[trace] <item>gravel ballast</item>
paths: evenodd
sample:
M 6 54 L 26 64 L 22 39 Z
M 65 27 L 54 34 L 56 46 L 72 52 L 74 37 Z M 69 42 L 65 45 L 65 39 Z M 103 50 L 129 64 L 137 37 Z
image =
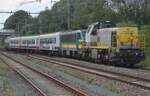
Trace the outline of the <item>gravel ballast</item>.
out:
M 57 77 L 64 79 L 64 80 L 67 78 L 65 77 L 71 78 L 73 78 L 69 76 L 72 76 L 78 79 L 75 80 L 74 78 L 75 83 L 81 80 L 87 82 L 88 82 L 88 84 L 94 85 L 102 87 L 106 90 L 106 89 L 117 94 L 119 94 L 125 96 L 148 96 L 149 93 L 150 95 L 150 91 L 139 88 L 120 82 L 112 80 L 97 76 L 85 73 L 85 72 L 78 71 L 70 68 L 62 67 L 64 66 L 59 66 L 55 64 L 49 64 L 46 62 L 29 58 L 28 58 L 25 56 L 17 54 L 19 55 L 15 57 L 19 59 L 21 59 L 19 60 L 26 62 L 26 64 L 28 59 L 28 63 L 30 63 L 34 66 L 38 68 L 40 68 L 44 71 L 49 73 L 50 75 L 52 72 L 60 76 Z M 135 74 L 134 72 L 132 73 L 132 70 L 133 69 L 121 68 L 116 67 L 101 65 L 93 65 L 97 67 L 97 68 L 99 67 L 107 69 L 106 70 L 119 71 L 127 73 L 127 71 L 128 69 L 130 73 Z M 92 64 L 83 61 L 73 60 L 74 59 L 59 58 L 60 61 L 62 59 L 69 62 L 75 62 L 79 64 L 86 64 L 90 66 L 92 66 Z M 72 81 L 67 79 L 66 81 L 70 82 Z M 80 82 L 81 84 L 79 85 L 83 85 L 83 82 L 82 83 Z M 94 89 L 90 88 L 93 90 L 97 90 L 93 88 Z M 141 73 L 136 73 L 139 74 L 143 74 Z M 136 71 L 137 70 L 133 70 L 134 71 Z M 105 93 L 104 90 L 103 92 Z M 25 60 L 26 58 L 27 60 Z M 45 65 L 45 69 L 44 67 Z M 108 93 L 107 91 L 106 93 Z M 53 71 L 50 71 L 51 70 Z

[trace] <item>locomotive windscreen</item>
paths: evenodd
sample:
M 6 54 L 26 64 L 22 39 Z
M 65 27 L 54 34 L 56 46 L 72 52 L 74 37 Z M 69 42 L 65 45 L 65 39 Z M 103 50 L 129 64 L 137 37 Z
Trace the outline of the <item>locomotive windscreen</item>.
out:
M 116 27 L 116 24 L 114 22 L 110 21 L 100 21 L 99 24 L 99 29 L 104 28 L 111 28 Z

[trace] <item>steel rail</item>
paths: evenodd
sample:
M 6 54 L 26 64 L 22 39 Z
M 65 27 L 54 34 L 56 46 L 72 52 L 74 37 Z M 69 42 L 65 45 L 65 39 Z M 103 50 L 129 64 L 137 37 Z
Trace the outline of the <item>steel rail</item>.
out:
M 46 78 L 53 81 L 57 84 L 61 86 L 75 94 L 77 94 L 77 96 L 90 96 L 88 95 L 81 90 L 73 87 L 68 84 L 65 83 L 59 80 L 52 76 L 51 76 L 48 74 L 38 70 L 32 67 L 17 60 L 3 53 L 1 53 L 1 54 L 10 59 L 17 63 L 18 63 L 26 67 L 27 68 L 28 68 L 33 71 L 39 74 L 40 74 Z
M 148 86 L 144 85 L 139 82 L 138 81 L 140 80 L 142 80 L 148 83 L 150 82 L 148 82 L 149 80 L 143 78 L 128 76 L 127 74 L 123 74 L 109 71 L 101 70 L 95 70 L 91 68 L 88 68 L 84 66 L 85 67 L 78 65 L 72 65 L 73 63 L 64 62 L 53 60 L 49 58 L 45 58 L 42 56 L 43 57 L 29 55 L 28 56 L 36 59 L 45 61 L 51 63 L 60 65 L 72 68 L 72 69 L 76 69 L 82 71 L 92 74 L 93 74 L 107 78 L 119 81 L 132 85 L 136 86 L 141 88 L 150 90 L 150 86 Z M 129 79 L 134 79 L 139 80 L 137 81 L 136 82 L 130 81 L 128 81 L 121 78 L 116 78 L 116 76 L 110 76 L 110 75 L 116 75 L 131 78 Z M 106 72 L 104 73 L 111 74 L 109 75 L 105 75 L 100 73 L 102 72 Z
M 150 68 L 141 68 L 138 70 L 145 71 L 150 71 Z
M 77 64 L 72 62 L 67 62 L 59 60 L 45 56 L 37 55 L 27 55 L 30 57 L 34 57 L 32 58 L 36 57 L 47 59 L 60 62 L 65 63 L 69 63 L 69 64 L 77 66 L 82 67 L 89 69 L 95 70 L 98 71 L 105 72 L 118 75 L 123 76 L 124 76 L 135 79 L 141 80 L 146 82 L 150 82 L 150 79 L 148 79 L 141 77 L 131 75 L 123 73 L 118 72 L 110 71 L 104 69 L 96 68 L 92 68 L 88 66 L 80 65 Z M 150 72 L 150 69 L 144 69 L 146 68 L 142 69 L 143 70 L 149 70 Z M 37 59 L 38 59 L 39 58 L 37 58 Z M 50 61 L 49 60 L 49 62 L 50 62 Z
M 14 68 L 0 57 L 0 60 L 4 63 L 8 65 L 11 69 L 23 78 L 23 80 L 24 80 L 34 88 L 39 94 L 39 96 L 49 96 L 47 95 L 38 87 L 31 81 L 33 80 L 28 79 L 23 73 Z

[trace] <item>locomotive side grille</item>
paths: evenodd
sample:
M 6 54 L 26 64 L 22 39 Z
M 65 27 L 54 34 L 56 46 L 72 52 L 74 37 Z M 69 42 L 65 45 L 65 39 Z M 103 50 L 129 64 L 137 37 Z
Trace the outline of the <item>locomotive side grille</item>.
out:
M 140 44 L 140 48 L 143 50 L 145 50 L 145 43 L 146 39 L 145 41 L 145 35 L 140 35 L 139 40 Z

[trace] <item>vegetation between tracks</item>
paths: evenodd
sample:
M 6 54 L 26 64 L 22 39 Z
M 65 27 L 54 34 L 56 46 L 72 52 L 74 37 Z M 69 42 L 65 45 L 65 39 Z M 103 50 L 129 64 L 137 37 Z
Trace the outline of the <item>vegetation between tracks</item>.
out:
M 99 84 L 103 84 L 102 85 L 106 83 L 106 85 L 111 86 L 112 86 L 112 90 L 116 90 L 114 89 L 117 88 L 117 93 L 119 90 L 119 93 L 122 93 L 123 92 L 124 94 L 126 96 L 126 93 L 124 93 L 125 92 L 127 92 L 128 95 L 131 96 L 137 96 L 137 95 L 141 96 L 143 95 L 139 95 L 139 94 L 143 94 L 144 91 L 144 94 L 148 94 L 150 92 L 146 90 L 141 90 L 141 88 L 137 88 L 132 86 L 116 82 L 115 82 L 112 84 L 111 80 L 106 81 L 108 80 L 106 79 L 107 80 L 103 79 L 105 80 L 104 82 L 102 78 L 100 78 L 100 82 L 102 82 Z M 17 54 L 19 55 L 16 57 L 16 53 L 15 55 L 11 54 L 13 55 L 10 54 L 11 57 L 18 58 L 16 59 L 22 61 L 22 62 L 26 62 L 27 64 L 27 61 L 33 60 L 31 58 L 27 58 L 30 60 L 25 60 L 27 59 L 25 55 L 25 57 L 22 55 Z M 44 64 L 47 62 L 44 63 L 42 59 L 42 62 L 38 60 L 36 60 L 35 64 L 39 63 L 43 64 L 41 66 L 40 68 L 38 65 L 37 69 L 41 68 L 42 69 L 46 71 L 43 72 L 48 72 L 50 71 L 46 70 L 48 68 L 48 66 L 44 66 L 47 68 L 46 69 L 43 67 L 42 66 L 46 65 Z M 55 69 L 53 70 L 55 74 L 55 71 L 54 70 L 58 68 L 57 64 L 54 64 L 54 67 L 50 67 L 50 69 Z M 58 73 L 62 74 L 66 74 L 67 76 L 66 72 L 61 71 Z M 31 63 L 29 62 L 28 62 L 29 65 Z M 148 96 L 149 95 L 144 95 L 144 96 Z M 72 71 L 69 72 L 72 73 Z M 70 74 L 67 75 L 70 76 Z M 128 90 L 129 91 L 129 95 L 128 92 Z M 52 64 L 47 64 L 50 65 Z M 113 87 L 116 86 L 118 87 Z M 130 92 L 129 89 L 131 90 Z M 110 96 L 112 95 L 107 95 Z M 35 65 L 34 67 L 36 67 Z M 64 77 L 63 75 L 62 77 Z M 34 66 L 34 63 L 33 64 Z M 66 79 L 66 76 L 65 77 Z M 130 93 L 131 92 L 131 95 Z M 133 94 L 134 92 L 134 95 Z
M 149 67 L 150 67 L 150 62 L 149 64 L 150 60 L 150 25 L 144 25 L 143 27 L 142 25 L 140 32 L 145 34 L 146 38 L 146 47 L 145 51 L 146 55 L 146 60 L 143 62 L 142 63 L 144 66 Z
M 70 75 L 73 76 L 71 75 L 76 74 L 74 72 L 75 70 L 74 71 L 70 71 L 69 75 Z M 62 73 L 64 73 L 64 72 L 68 74 L 69 73 L 65 71 L 68 69 L 62 68 L 65 70 L 62 70 Z M 77 73 L 76 76 L 74 77 L 77 77 Z M 71 72 L 72 74 L 70 74 Z M 80 74 L 79 76 L 81 76 Z M 57 67 L 58 67 L 58 66 L 57 65 Z M 124 92 L 124 94 L 125 94 L 125 93 Z M 73 72 L 73 73 L 72 73 L 72 72 Z
M 10 71 L 8 66 L 1 62 L 0 63 L 0 95 L 3 96 L 15 96 L 15 92 L 10 82 L 9 77 L 8 75 Z

